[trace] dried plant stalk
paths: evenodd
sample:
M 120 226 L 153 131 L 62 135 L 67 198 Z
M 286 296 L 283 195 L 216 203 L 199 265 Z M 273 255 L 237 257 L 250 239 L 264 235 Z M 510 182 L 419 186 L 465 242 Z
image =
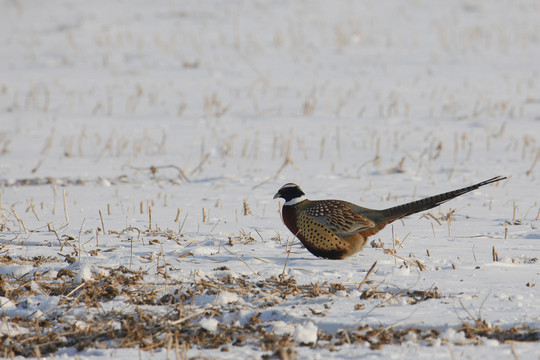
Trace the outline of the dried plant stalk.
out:
M 497 252 L 494 246 L 492 248 L 492 255 L 493 261 L 497 262 L 499 261 L 499 257 Z
M 207 210 L 206 208 L 202 208 L 202 218 L 203 216 L 202 221 L 203 223 L 207 222 Z
M 69 223 L 69 216 L 67 206 L 67 196 L 65 188 L 63 191 L 63 195 L 64 213 L 66 221 L 67 222 Z
M 99 212 L 101 222 L 102 228 L 103 233 L 105 234 L 106 232 L 104 224 L 104 222 L 101 210 L 98 210 Z

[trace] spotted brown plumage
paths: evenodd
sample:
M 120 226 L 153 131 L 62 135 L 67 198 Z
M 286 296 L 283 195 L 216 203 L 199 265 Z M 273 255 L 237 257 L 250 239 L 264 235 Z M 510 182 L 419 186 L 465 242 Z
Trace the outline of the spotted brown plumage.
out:
M 430 209 L 456 197 L 477 189 L 482 186 L 506 179 L 506 177 L 498 176 L 477 184 L 383 210 L 377 210 L 362 207 L 349 202 L 338 200 L 308 200 L 298 185 L 291 183 L 284 184 L 273 198 L 281 198 L 285 200 L 282 209 L 283 220 L 288 229 L 300 240 L 307 250 L 317 256 L 330 259 L 342 259 L 361 250 L 366 243 L 369 236 L 376 234 L 388 224 L 396 220 L 415 213 Z

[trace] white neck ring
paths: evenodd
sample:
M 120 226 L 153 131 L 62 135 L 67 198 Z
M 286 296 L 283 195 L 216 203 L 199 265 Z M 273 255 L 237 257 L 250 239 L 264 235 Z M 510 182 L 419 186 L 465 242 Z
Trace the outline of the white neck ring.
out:
M 307 199 L 305 195 L 302 195 L 302 196 L 294 198 L 290 200 L 284 202 L 284 206 L 289 206 L 297 204 Z

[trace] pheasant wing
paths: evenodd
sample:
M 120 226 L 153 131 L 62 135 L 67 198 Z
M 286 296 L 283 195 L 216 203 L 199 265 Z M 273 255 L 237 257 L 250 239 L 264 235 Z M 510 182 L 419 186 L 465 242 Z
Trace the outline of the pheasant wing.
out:
M 309 207 L 305 209 L 306 213 L 316 221 L 330 230 L 338 236 L 349 236 L 362 231 L 373 228 L 377 225 L 373 221 L 355 211 L 345 202 L 337 200 L 327 200 L 323 201 L 312 201 Z

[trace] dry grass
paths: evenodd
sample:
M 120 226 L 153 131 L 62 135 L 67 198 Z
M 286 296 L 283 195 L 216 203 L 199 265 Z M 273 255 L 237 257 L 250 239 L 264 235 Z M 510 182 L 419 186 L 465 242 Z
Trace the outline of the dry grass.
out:
M 56 305 L 42 313 L 27 317 L 2 315 L 2 322 L 11 326 L 13 334 L 3 336 L 0 343 L 0 355 L 7 357 L 19 356 L 30 357 L 45 356 L 66 347 L 74 347 L 78 350 L 94 348 L 124 348 L 137 347 L 144 351 L 166 348 L 179 354 L 184 354 L 192 347 L 231 351 L 233 347 L 250 345 L 281 359 L 294 357 L 297 344 L 290 335 L 276 335 L 260 317 L 263 310 L 292 300 L 299 301 L 331 296 L 339 291 L 351 292 L 356 290 L 356 284 L 328 283 L 298 284 L 294 277 L 272 277 L 255 281 L 245 276 L 238 277 L 230 274 L 226 265 L 214 270 L 227 273 L 220 277 L 197 277 L 191 282 L 175 282 L 167 279 L 167 291 L 162 283 L 152 283 L 145 279 L 148 274 L 143 271 L 133 271 L 121 266 L 107 269 L 108 275 L 93 275 L 92 279 L 81 283 L 75 282 L 75 276 L 68 268 L 58 272 L 57 277 L 49 278 L 37 273 L 17 277 L 5 275 L 0 276 L 0 295 L 21 306 L 33 296 L 43 295 L 56 298 Z M 366 343 L 374 350 L 386 345 L 410 341 L 411 336 L 421 343 L 432 344 L 440 339 L 440 330 L 410 327 L 375 327 L 361 324 L 357 327 L 332 333 L 319 329 L 317 343 L 308 346 L 336 350 L 343 344 Z M 522 325 L 507 329 L 489 326 L 485 321 L 478 319 L 461 325 L 458 331 L 464 332 L 467 344 L 479 344 L 486 338 L 498 340 L 502 343 L 518 341 L 536 341 L 540 339 L 539 331 Z M 443 297 L 436 288 L 428 290 L 379 290 L 380 285 L 366 280 L 363 285 L 371 285 L 362 292 L 359 300 L 365 302 L 372 300 L 385 302 L 389 299 L 404 298 L 410 305 Z M 252 314 L 242 326 L 236 321 L 225 322 L 224 318 L 240 309 L 241 305 L 234 303 L 224 305 L 208 304 L 201 307 L 193 305 L 198 297 L 219 294 L 226 292 L 236 294 L 252 305 Z M 69 259 L 36 257 L 32 258 L 14 258 L 4 254 L 0 259 L 1 264 L 30 264 L 36 267 L 49 263 L 70 263 Z M 207 331 L 200 323 L 203 318 L 215 318 L 219 320 L 216 331 Z M 112 306 L 115 310 L 104 310 L 108 303 L 120 300 L 125 304 L 121 308 Z M 326 312 L 309 308 L 313 317 L 324 317 Z

